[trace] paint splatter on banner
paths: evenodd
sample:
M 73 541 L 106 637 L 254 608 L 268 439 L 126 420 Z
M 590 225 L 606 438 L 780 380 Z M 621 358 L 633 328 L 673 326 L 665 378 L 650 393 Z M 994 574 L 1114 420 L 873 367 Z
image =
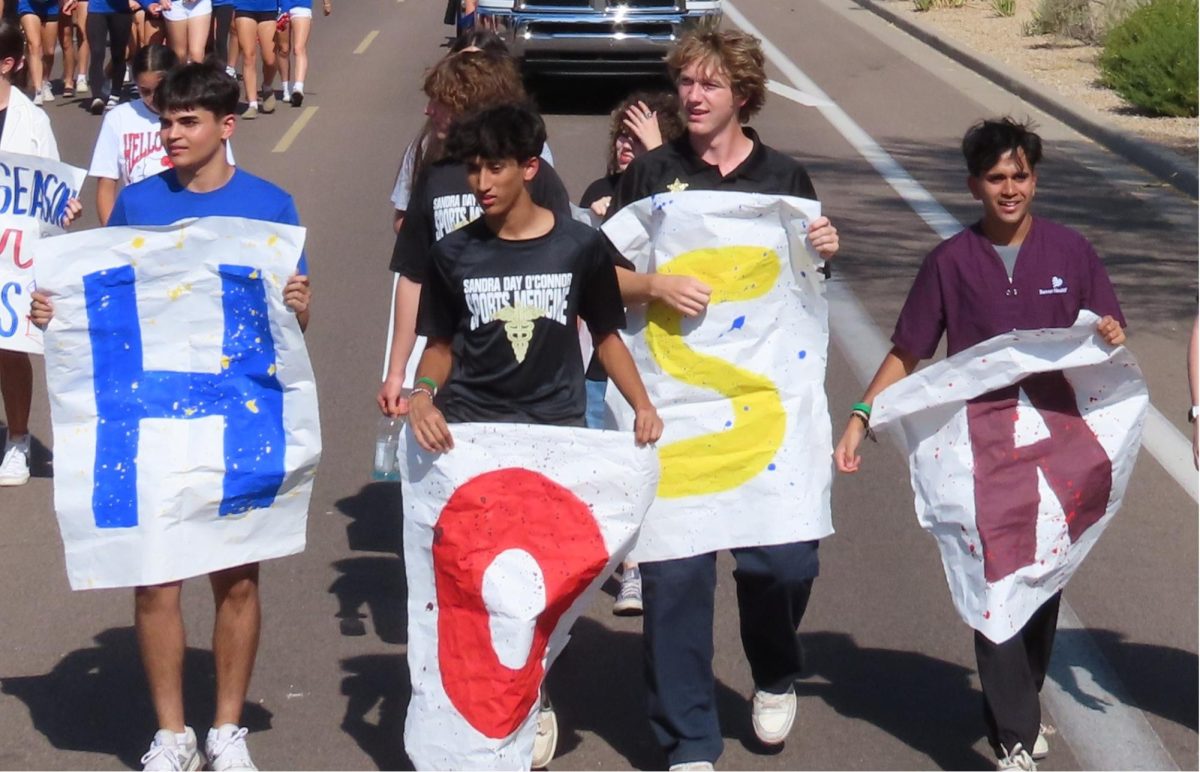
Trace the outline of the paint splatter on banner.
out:
M 402 465 L 405 561 L 408 590 L 408 658 L 413 690 L 405 725 L 405 748 L 417 769 L 529 769 L 540 689 L 548 668 L 567 641 L 570 628 L 631 545 L 654 494 L 658 473 L 653 449 L 635 447 L 631 434 L 559 427 L 506 424 L 454 424 L 455 449 L 446 454 L 426 454 L 408 437 Z
M 1072 328 L 1019 331 L 995 337 L 903 379 L 877 396 L 871 422 L 878 430 L 900 421 L 908 445 L 918 521 L 937 538 L 954 603 L 965 622 L 997 643 L 1013 636 L 1048 598 L 1063 588 L 1118 510 L 1138 453 L 1149 397 L 1140 370 L 1128 349 L 1109 347 L 1095 333 L 1098 316 L 1084 310 Z
M 313 478 L 320 453 L 320 431 L 314 377 L 296 317 L 283 305 L 282 288 L 300 260 L 304 229 L 237 218 L 206 218 L 158 228 L 107 228 L 48 239 L 39 244 L 36 274 L 38 286 L 54 295 L 55 316 L 46 332 L 46 365 L 55 443 L 55 501 L 73 589 L 157 584 L 302 551 Z
M 60 224 L 70 199 L 77 198 L 86 177 L 86 171 L 46 158 L 10 153 L 0 153 L 0 348 L 41 355 L 43 349 L 42 332 L 29 321 L 31 294 L 35 287 L 33 267 L 36 243 L 42 238 L 64 233 Z
M 626 207 L 602 227 L 609 239 L 639 271 L 698 278 L 713 290 L 706 313 L 690 319 L 661 302 L 629 309 L 625 339 L 666 427 L 658 446 L 662 471 L 658 494 L 632 556 L 639 560 L 673 559 L 729 548 L 817 539 L 830 535 L 831 431 L 824 388 L 828 338 L 828 311 L 821 279 L 806 244 L 807 223 L 821 215 L 817 201 L 755 194 L 688 191 L 657 195 Z M 607 404 L 617 427 L 631 429 L 634 415 L 612 389 Z

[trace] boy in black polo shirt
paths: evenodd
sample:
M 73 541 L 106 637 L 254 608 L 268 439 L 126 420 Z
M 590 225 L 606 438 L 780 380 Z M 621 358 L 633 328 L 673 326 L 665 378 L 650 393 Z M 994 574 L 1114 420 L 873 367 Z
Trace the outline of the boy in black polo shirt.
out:
M 623 174 L 608 214 L 656 193 L 687 190 L 740 191 L 817 199 L 807 173 L 797 161 L 764 145 L 753 130 L 741 125 L 762 107 L 766 93 L 764 58 L 757 38 L 738 31 L 705 31 L 686 34 L 667 59 L 687 121 L 687 134 L 636 159 Z M 711 553 L 684 558 L 641 563 L 650 720 L 653 730 L 673 769 L 710 769 L 724 748 L 715 705 L 715 684 L 711 666 L 715 555 Z M 818 568 L 816 541 L 733 549 L 743 645 L 756 683 L 751 715 L 757 737 L 772 746 L 783 743 L 794 721 L 796 702 L 793 681 L 801 674 L 802 660 L 796 635 Z M 616 257 L 622 299 L 628 304 L 662 302 L 690 317 L 702 314 L 710 299 L 711 287 L 689 276 L 635 273 L 629 261 Z M 826 217 L 815 219 L 807 230 L 811 246 L 828 261 L 838 251 L 838 233 Z

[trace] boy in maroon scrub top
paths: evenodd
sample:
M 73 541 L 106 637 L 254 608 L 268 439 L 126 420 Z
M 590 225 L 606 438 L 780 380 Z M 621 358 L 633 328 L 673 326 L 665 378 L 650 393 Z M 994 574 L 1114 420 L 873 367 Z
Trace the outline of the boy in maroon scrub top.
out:
M 1041 139 L 1026 126 L 1004 118 L 980 122 L 967 132 L 961 145 L 969 170 L 968 187 L 983 208 L 981 220 L 938 245 L 924 260 L 897 321 L 890 349 L 861 400 L 869 406 L 881 391 L 913 372 L 919 361 L 933 356 L 944 332 L 949 356 L 1011 330 L 1070 327 L 1083 308 L 1102 316 L 1096 331 L 1112 346 L 1123 344 L 1125 322 L 1106 271 L 1089 241 L 1070 228 L 1033 216 L 1031 209 L 1037 182 L 1036 166 L 1041 158 Z M 1049 750 L 1040 726 L 1039 695 L 1050 659 L 1061 593 L 1051 597 L 1016 635 L 1000 645 L 975 632 L 975 648 L 984 701 L 984 715 L 989 741 L 1000 760 L 998 769 L 1035 769 L 1034 759 L 1044 757 Z M 864 420 L 853 414 L 834 453 L 839 472 L 857 472 L 861 460 L 856 452 L 868 429 Z

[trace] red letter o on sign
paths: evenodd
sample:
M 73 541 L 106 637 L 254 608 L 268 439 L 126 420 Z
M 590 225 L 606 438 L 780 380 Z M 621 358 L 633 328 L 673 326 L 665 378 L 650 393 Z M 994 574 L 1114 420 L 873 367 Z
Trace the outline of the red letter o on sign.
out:
M 485 473 L 461 485 L 448 500 L 435 525 L 432 551 L 438 608 L 438 646 L 441 677 L 447 696 L 466 721 L 484 735 L 498 740 L 513 733 L 536 703 L 543 674 L 542 664 L 549 638 L 562 615 L 600 573 L 610 557 L 589 506 L 569 490 L 537 472 L 514 468 Z M 521 669 L 510 669 L 500 661 L 492 642 L 489 614 L 482 596 L 484 574 L 499 554 L 513 549 L 526 551 L 538 563 L 545 581 L 545 608 L 537 619 L 529 655 Z

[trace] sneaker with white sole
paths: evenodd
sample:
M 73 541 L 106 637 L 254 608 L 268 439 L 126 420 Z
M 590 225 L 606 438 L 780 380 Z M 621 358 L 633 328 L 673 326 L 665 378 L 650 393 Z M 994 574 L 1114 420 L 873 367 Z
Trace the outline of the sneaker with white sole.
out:
M 92 99 L 88 111 L 94 115 L 101 115 L 105 110 L 105 101 L 98 97 Z
M 1006 754 L 997 763 L 997 770 L 1020 770 L 1024 772 L 1033 772 L 1037 770 L 1037 766 L 1032 757 L 1023 747 L 1020 743 L 1016 743 L 1011 751 L 1008 751 L 1001 745 L 1001 752 Z
M 183 734 L 178 734 L 168 729 L 161 729 L 155 734 L 151 746 L 141 759 L 143 770 L 158 772 L 189 772 L 200 769 L 203 762 L 197 746 L 197 741 L 194 731 L 188 726 Z
M 253 772 L 257 769 L 250 757 L 245 741 L 249 729 L 231 724 L 224 724 L 219 727 L 210 729 L 206 739 L 206 754 L 209 760 L 209 769 L 215 772 Z
M 42 89 L 37 89 L 34 94 L 33 99 L 33 104 L 36 106 L 41 106 L 44 102 L 44 94 Z
M 240 116 L 244 120 L 252 120 L 257 118 L 259 112 L 257 103 L 250 103 Z
M 55 97 L 53 93 L 51 81 L 47 80 L 43 82 L 41 90 L 44 102 L 51 102 L 55 101 Z
M 15 440 L 10 437 L 6 443 L 3 458 L 0 462 L 0 486 L 6 487 L 19 486 L 27 483 L 30 478 L 29 458 L 30 454 L 30 436 L 27 434 Z
M 637 566 L 633 566 L 624 570 L 619 591 L 613 606 L 612 613 L 618 616 L 640 616 L 643 612 L 642 588 L 640 570 Z
M 545 769 L 554 758 L 558 736 L 558 728 L 556 716 L 554 709 L 544 694 L 537 716 L 536 734 L 534 740 L 531 764 L 531 769 Z
M 752 702 L 752 723 L 757 738 L 766 745 L 777 745 L 783 743 L 792 728 L 796 713 L 796 696 L 794 687 L 790 687 L 786 693 L 776 694 L 764 691 L 755 691 Z
M 265 91 L 263 97 L 261 104 L 260 111 L 267 114 L 273 113 L 276 109 L 277 101 L 273 88 Z
M 120 97 L 114 93 L 108 97 L 104 107 L 104 111 L 107 112 L 112 110 L 119 106 L 120 102 Z
M 1035 741 L 1031 755 L 1035 761 L 1039 761 L 1045 758 L 1049 755 L 1050 749 L 1046 737 L 1056 733 L 1056 729 L 1052 726 L 1045 724 L 1040 724 L 1038 736 Z
M 669 772 L 686 772 L 694 770 L 698 772 L 703 771 L 709 771 L 714 769 L 713 763 L 706 761 L 690 761 L 673 764 L 669 766 Z
M 87 96 L 90 92 L 88 81 L 86 75 L 77 75 L 75 79 L 75 92 L 77 96 Z

